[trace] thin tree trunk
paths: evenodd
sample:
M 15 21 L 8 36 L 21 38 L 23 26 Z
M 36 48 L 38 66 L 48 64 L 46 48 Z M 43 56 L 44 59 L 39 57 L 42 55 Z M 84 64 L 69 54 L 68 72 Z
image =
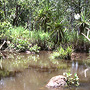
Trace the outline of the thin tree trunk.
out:
M 18 26 L 18 9 L 19 5 L 16 5 L 16 7 L 15 18 L 13 20 L 13 26 L 16 26 L 14 25 Z
M 88 8 L 89 1 L 87 0 L 85 0 L 85 16 L 88 10 L 87 8 Z
M 32 30 L 32 9 L 30 9 L 30 10 L 29 14 L 30 12 L 29 17 L 29 22 L 28 20 L 29 23 L 29 27 L 28 25 L 29 29 L 29 35 L 31 30 Z
M 4 2 L 4 9 L 5 21 L 6 19 L 6 9 L 5 0 Z
M 46 33 L 47 29 L 47 24 L 45 19 L 45 26 L 44 24 L 45 27 L 44 28 Z
M 70 18 L 71 17 L 70 25 L 71 23 L 71 29 L 73 32 L 73 23 L 74 19 L 73 15 L 74 17 L 73 7 L 71 5 L 71 12 L 72 10 L 71 14 Z
M 79 0 L 79 14 L 81 14 L 81 0 Z

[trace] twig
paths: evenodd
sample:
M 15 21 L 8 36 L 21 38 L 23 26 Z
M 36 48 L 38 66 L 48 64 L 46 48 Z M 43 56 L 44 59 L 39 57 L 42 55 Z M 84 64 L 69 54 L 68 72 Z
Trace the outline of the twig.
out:
M 83 36 L 90 41 L 90 37 L 89 39 L 87 35 L 86 37 L 86 35 L 82 33 Z
M 3 43 L 0 47 L 1 50 L 3 46 L 6 42 L 5 39 Z

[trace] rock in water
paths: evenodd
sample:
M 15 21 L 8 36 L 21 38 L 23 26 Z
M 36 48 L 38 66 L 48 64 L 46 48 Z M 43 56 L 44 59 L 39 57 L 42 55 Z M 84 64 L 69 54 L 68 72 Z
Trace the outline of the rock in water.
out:
M 66 84 L 67 78 L 66 77 L 62 75 L 60 75 L 52 77 L 46 86 L 46 87 L 50 87 L 55 88 L 64 87 Z

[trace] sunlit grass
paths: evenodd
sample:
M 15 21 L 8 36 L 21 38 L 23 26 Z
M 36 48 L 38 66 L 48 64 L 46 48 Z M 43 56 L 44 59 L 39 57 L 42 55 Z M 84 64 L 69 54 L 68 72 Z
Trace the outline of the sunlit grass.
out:
M 64 49 L 61 47 L 59 48 L 50 55 L 50 59 L 71 59 L 71 53 L 73 52 L 72 48 L 68 46 L 66 49 Z

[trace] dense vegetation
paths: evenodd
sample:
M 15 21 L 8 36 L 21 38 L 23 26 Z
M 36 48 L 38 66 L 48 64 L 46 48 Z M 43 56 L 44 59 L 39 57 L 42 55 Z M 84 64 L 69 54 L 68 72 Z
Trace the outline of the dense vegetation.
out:
M 90 4 L 89 0 L 1 0 L 0 3 L 0 43 L 3 44 L 0 48 L 2 50 L 6 48 L 19 51 L 26 51 L 28 50 L 32 52 L 38 52 L 38 50 L 52 50 L 56 49 L 58 53 L 56 53 L 56 59 L 59 54 L 60 59 L 61 58 L 70 59 L 70 57 L 72 49 L 75 51 L 80 52 L 89 52 L 90 44 L 90 37 L 89 33 L 90 29 Z M 61 53 L 63 50 L 64 55 L 60 55 L 63 53 Z M 3 42 L 6 41 L 5 43 Z M 60 48 L 62 49 L 57 49 Z

